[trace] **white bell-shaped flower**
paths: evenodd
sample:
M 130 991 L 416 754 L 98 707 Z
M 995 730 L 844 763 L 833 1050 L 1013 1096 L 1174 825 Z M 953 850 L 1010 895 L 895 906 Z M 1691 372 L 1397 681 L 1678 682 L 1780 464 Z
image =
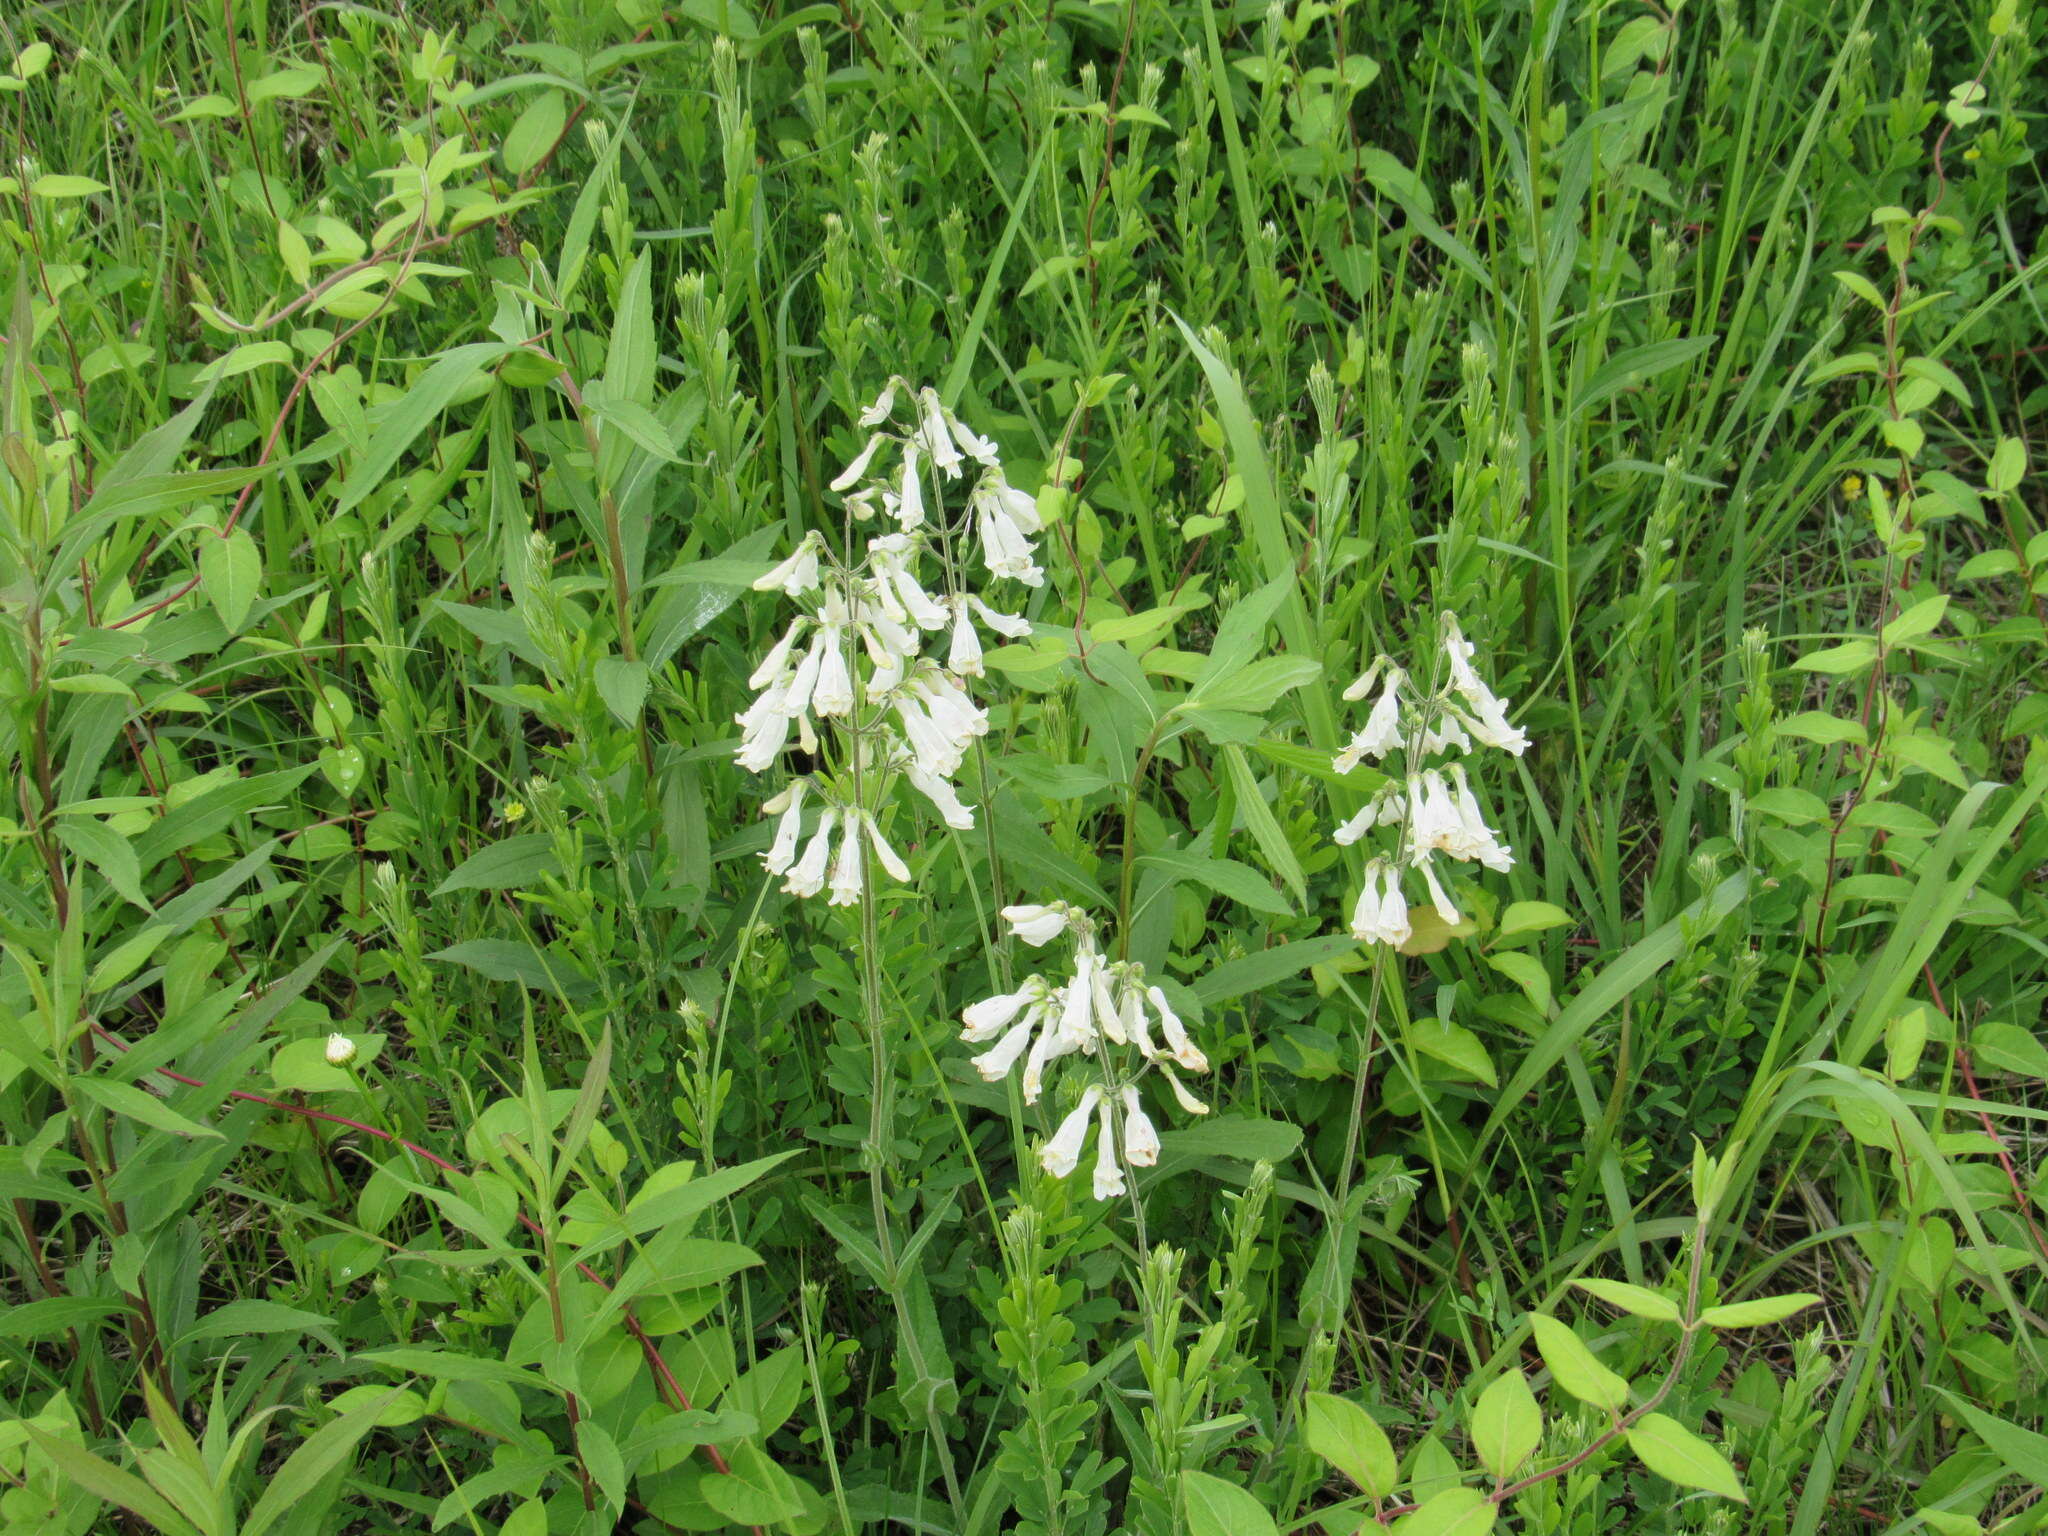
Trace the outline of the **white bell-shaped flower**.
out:
M 1039 1160 L 1044 1171 L 1056 1178 L 1064 1178 L 1075 1172 L 1085 1146 L 1092 1118 L 1103 1098 L 1101 1087 L 1091 1084 L 1085 1091 L 1079 1103 L 1063 1120 L 1053 1136 L 1040 1151 Z
M 1118 1158 L 1113 1130 L 1111 1104 L 1104 1098 L 1098 1105 L 1099 1124 L 1097 1154 L 1092 1180 L 1092 1194 L 1100 1202 L 1126 1193 L 1127 1186 L 1121 1163 Z
M 1063 902 L 1039 905 L 1025 904 L 1008 906 L 1002 909 L 1000 915 L 1018 937 L 1033 947 L 1040 947 L 1063 934 L 1070 924 L 1072 909 Z
M 800 778 L 794 780 L 782 793 L 764 805 L 764 812 L 772 813 L 779 808 L 780 816 L 770 848 L 763 855 L 764 866 L 770 875 L 783 875 L 795 861 L 801 826 L 802 805 L 808 781 Z
M 1134 1167 L 1156 1166 L 1161 1149 L 1161 1145 L 1156 1127 L 1144 1110 L 1136 1087 L 1127 1085 L 1121 1091 L 1123 1115 L 1122 1128 L 1122 1147 L 1124 1159 Z
M 828 808 L 821 816 L 820 821 L 802 855 L 789 870 L 783 888 L 788 894 L 804 897 L 815 895 L 825 887 L 831 853 L 831 838 L 839 820 L 839 812 Z

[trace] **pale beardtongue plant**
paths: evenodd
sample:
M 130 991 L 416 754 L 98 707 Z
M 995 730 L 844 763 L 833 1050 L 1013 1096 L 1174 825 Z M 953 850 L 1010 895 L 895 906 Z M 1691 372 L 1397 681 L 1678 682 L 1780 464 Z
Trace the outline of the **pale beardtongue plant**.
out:
M 792 779 L 762 805 L 777 821 L 763 863 L 788 894 L 850 907 L 871 899 L 868 857 L 894 881 L 909 882 L 912 871 L 884 835 L 877 817 L 898 775 L 954 830 L 977 825 L 953 781 L 989 719 L 969 689 L 984 673 L 980 631 L 1022 640 L 1032 625 L 967 588 L 969 537 L 988 579 L 1042 586 L 1035 541 L 1043 526 L 1034 496 L 1008 483 L 994 444 L 962 423 L 934 391 L 895 377 L 857 420 L 871 436 L 829 488 L 842 496 L 848 523 L 842 551 L 815 530 L 753 587 L 782 593 L 801 607 L 752 675 L 736 762 L 755 774 L 774 769 L 792 740 L 820 766 Z M 1044 1172 L 1061 1179 L 1076 1171 L 1095 1132 L 1092 1193 L 1104 1201 L 1127 1192 L 1125 1168 L 1156 1165 L 1161 1144 L 1139 1089 L 1155 1071 L 1184 1113 L 1209 1112 L 1179 1076 L 1210 1066 L 1163 989 L 1138 964 L 1104 953 L 1094 918 L 1065 902 L 1004 907 L 1010 931 L 1033 948 L 1071 939 L 1072 965 L 1056 980 L 1040 974 L 964 1010 L 962 1041 L 986 1047 L 972 1062 L 985 1081 L 1002 1081 L 1020 1066 L 1023 1103 L 1038 1104 L 1053 1063 L 1072 1056 L 1092 1060 L 1069 1110 L 1037 1154 Z M 1365 726 L 1334 759 L 1339 772 L 1399 752 L 1407 769 L 1335 832 L 1340 845 L 1388 828 L 1393 846 L 1370 860 L 1349 928 L 1362 943 L 1402 945 L 1413 935 L 1400 878 L 1413 870 L 1446 925 L 1462 921 L 1434 866 L 1436 854 L 1505 872 L 1514 860 L 1483 817 L 1463 763 L 1434 766 L 1446 753 L 1492 747 L 1519 755 L 1529 742 L 1473 666 L 1474 649 L 1448 611 L 1440 617 L 1440 684 L 1425 690 L 1391 658 L 1380 656 L 1343 695 L 1354 702 L 1378 691 Z M 852 556 L 854 524 L 894 523 Z M 945 488 L 970 481 L 958 523 Z M 944 578 L 936 596 L 919 576 L 929 560 Z
M 1416 873 L 1439 920 L 1453 928 L 1463 919 L 1441 881 L 1434 861 L 1439 853 L 1454 861 L 1475 861 L 1502 874 L 1513 866 L 1512 852 L 1486 823 L 1463 762 L 1438 763 L 1450 752 L 1471 756 L 1477 746 L 1521 755 L 1528 747 L 1528 735 L 1507 720 L 1507 703 L 1495 695 L 1473 666 L 1475 650 L 1450 612 L 1440 615 L 1437 679 L 1432 687 L 1418 687 L 1414 675 L 1383 654 L 1342 694 L 1353 703 L 1378 692 L 1366 722 L 1334 760 L 1336 770 L 1347 773 L 1368 757 L 1378 764 L 1398 751 L 1404 769 L 1333 833 L 1335 842 L 1349 846 L 1382 828 L 1391 846 L 1367 860 L 1363 885 L 1353 907 L 1349 932 L 1362 943 L 1401 946 L 1414 937 L 1408 904 L 1400 884 L 1405 870 Z

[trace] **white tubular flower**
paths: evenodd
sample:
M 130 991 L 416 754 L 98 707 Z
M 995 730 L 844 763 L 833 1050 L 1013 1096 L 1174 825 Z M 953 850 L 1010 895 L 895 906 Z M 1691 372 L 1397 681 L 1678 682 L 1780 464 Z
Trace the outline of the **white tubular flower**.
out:
M 962 1013 L 963 1029 L 959 1038 L 965 1043 L 981 1043 L 995 1038 L 1011 1025 L 1016 1016 L 1029 1005 L 1042 1000 L 1047 990 L 1042 978 L 1033 976 L 1014 992 L 990 997 L 969 1005 Z
M 904 382 L 899 378 L 892 377 L 874 402 L 859 414 L 857 421 L 861 427 L 875 427 L 887 420 L 893 408 L 898 388 Z
M 1097 1156 L 1092 1179 L 1092 1193 L 1098 1201 L 1114 1198 L 1125 1193 L 1127 1187 L 1121 1164 L 1117 1158 L 1110 1103 L 1105 1098 L 1098 1105 L 1099 1125 Z
M 764 867 L 770 875 L 781 875 L 787 872 L 795 861 L 801 826 L 802 803 L 807 781 L 797 778 L 778 799 L 786 801 L 771 846 L 763 856 Z
M 956 682 L 935 666 L 927 664 L 919 669 L 908 682 L 909 691 L 924 703 L 932 718 L 954 742 L 964 748 L 968 740 L 987 734 L 988 715 Z
M 875 516 L 877 499 L 882 500 L 885 506 L 893 493 L 885 492 L 872 484 L 845 497 L 844 506 L 858 521 L 866 522 Z
M 1011 639 L 1029 639 L 1032 633 L 1032 627 L 1029 619 L 995 610 L 979 597 L 970 595 L 967 602 L 981 622 L 992 631 Z
M 900 484 L 897 499 L 891 510 L 903 532 L 907 533 L 921 526 L 925 521 L 921 479 L 919 468 L 920 448 L 914 439 L 905 444 Z
M 864 886 L 864 860 L 861 853 L 861 826 L 854 813 L 848 812 L 842 816 L 843 831 L 837 856 L 832 863 L 827 904 L 835 906 L 851 906 L 858 902 Z
M 1011 1026 L 992 1049 L 972 1059 L 971 1063 L 986 1082 L 996 1082 L 1007 1076 L 1032 1040 L 1033 1033 L 1043 1020 L 1043 1005 L 1034 1003 L 1030 1011 L 1020 1020 Z
M 1455 809 L 1468 841 L 1474 848 L 1473 856 L 1486 867 L 1500 873 L 1507 873 L 1513 866 L 1514 860 L 1510 849 L 1499 841 L 1499 833 L 1487 826 L 1462 765 L 1453 765 L 1450 772 L 1455 787 L 1453 798 Z
M 1377 825 L 1398 825 L 1403 816 L 1405 803 L 1399 791 L 1388 785 L 1378 791 L 1364 808 L 1336 829 L 1332 838 L 1342 847 L 1356 842 Z
M 1353 912 L 1350 930 L 1354 938 L 1366 943 L 1381 943 L 1398 946 L 1407 942 L 1412 936 L 1405 900 L 1399 888 L 1398 872 L 1383 860 L 1375 859 L 1367 867 L 1363 886 Z
M 844 632 L 840 625 L 828 623 L 821 627 L 819 643 L 822 648 L 821 659 L 811 701 L 818 715 L 829 718 L 845 716 L 852 711 L 855 700 L 852 678 L 845 657 Z
M 1090 1001 L 1096 1030 L 1115 1044 L 1122 1045 L 1129 1042 L 1111 988 L 1111 963 L 1098 961 L 1089 973 Z
M 762 696 L 760 703 L 778 713 L 795 718 L 807 714 L 829 641 L 826 629 L 822 627 L 803 657 L 783 683 Z
M 807 616 L 799 615 L 791 623 L 782 636 L 765 656 L 755 671 L 748 679 L 748 687 L 758 690 L 769 686 L 782 678 L 786 673 L 790 656 L 796 644 L 811 622 Z
M 1026 1058 L 1021 1084 L 1023 1101 L 1027 1105 L 1035 1104 L 1042 1090 L 1044 1069 L 1050 1062 L 1073 1052 L 1077 1048 L 1064 1042 L 1060 1032 L 1051 1020 L 1052 1004 L 1048 1004 L 1044 1013 L 1045 1025 L 1039 1031 Z
M 923 444 L 934 465 L 949 478 L 957 478 L 961 472 L 962 458 L 949 427 L 948 416 L 936 391 L 928 386 L 918 392 L 921 411 L 920 430 Z
M 989 500 L 983 498 L 977 508 L 977 526 L 985 565 L 992 576 L 1013 578 L 1032 586 L 1043 585 L 1044 571 L 1033 560 L 1033 549 L 1029 541 L 1007 517 L 993 510 Z
M 982 648 L 969 616 L 968 600 L 960 595 L 951 599 L 952 624 L 947 663 L 948 669 L 957 675 L 979 677 L 984 675 Z
M 1122 992 L 1119 1002 L 1120 1022 L 1126 1038 L 1137 1047 L 1143 1058 L 1150 1061 L 1159 1055 L 1151 1036 L 1144 1005 L 1144 987 L 1134 976 L 1128 973 L 1122 979 Z
M 775 709 L 762 707 L 767 702 L 765 697 L 752 708 L 735 719 L 743 728 L 741 743 L 734 760 L 738 766 L 750 772 L 762 772 L 778 760 L 785 745 L 791 725 L 791 717 Z
M 828 488 L 835 492 L 843 492 L 860 480 L 866 473 L 876 452 L 888 439 L 886 434 L 877 432 L 870 436 L 865 446 L 837 477 L 828 483 Z
M 984 477 L 978 492 L 990 503 L 991 507 L 1021 535 L 1027 538 L 1043 531 L 1043 521 L 1037 509 L 1035 497 L 1009 484 L 999 472 Z
M 1039 905 L 1013 905 L 1001 909 L 1000 917 L 1009 923 L 1015 935 L 1034 948 L 1042 946 L 1067 931 L 1072 911 L 1063 903 Z
M 1433 861 L 1427 852 L 1420 852 L 1415 859 L 1414 866 L 1421 871 L 1432 904 L 1439 918 L 1448 925 L 1455 926 L 1462 923 L 1463 918 L 1438 880 Z
M 960 449 L 986 468 L 993 470 L 999 468 L 998 450 L 994 442 L 968 428 L 951 410 L 946 410 L 944 416 L 954 442 Z
M 1368 695 L 1384 670 L 1389 664 L 1389 659 L 1384 655 L 1376 657 L 1365 671 L 1343 691 L 1341 697 L 1347 702 L 1357 702 Z
M 946 627 L 949 618 L 947 610 L 926 592 L 908 567 L 908 560 L 915 552 L 906 535 L 898 534 L 870 541 L 869 551 L 884 586 L 906 616 L 922 630 L 935 631 Z
M 960 766 L 965 754 L 927 714 L 916 697 L 899 687 L 892 695 L 892 701 L 913 759 L 923 771 L 936 777 L 950 777 Z
M 1454 749 L 1462 753 L 1471 752 L 1471 741 L 1462 727 L 1456 713 L 1448 709 L 1439 709 L 1434 719 L 1424 730 L 1422 738 L 1422 750 L 1425 755 L 1438 756 Z
M 1388 666 L 1381 694 L 1370 713 L 1366 724 L 1337 756 L 1332 765 L 1340 772 L 1348 772 L 1357 765 L 1362 757 L 1369 756 L 1378 761 L 1400 746 L 1399 722 L 1402 686 L 1406 675 L 1398 666 Z
M 864 810 L 859 814 L 877 861 L 891 878 L 901 883 L 908 883 L 912 877 L 907 865 L 883 836 L 872 813 Z
M 1192 1095 L 1168 1064 L 1161 1062 L 1160 1069 L 1180 1108 L 1187 1113 L 1199 1116 L 1209 1113 L 1209 1106 Z
M 1506 703 L 1494 694 L 1472 665 L 1475 648 L 1463 635 L 1455 616 L 1447 612 L 1442 615 L 1442 641 L 1453 690 L 1469 705 L 1471 715 L 1463 722 L 1472 735 L 1486 745 L 1521 755 L 1528 745 L 1527 735 L 1506 719 Z
M 1134 1166 L 1149 1167 L 1157 1165 L 1161 1146 L 1156 1128 L 1144 1110 L 1136 1086 L 1126 1086 L 1121 1093 L 1123 1109 L 1122 1144 L 1124 1159 Z
M 1086 1142 L 1091 1120 L 1103 1098 L 1100 1086 L 1090 1085 L 1075 1108 L 1063 1120 L 1053 1136 L 1040 1151 L 1039 1162 L 1044 1171 L 1056 1178 L 1064 1178 L 1075 1172 Z
M 828 808 L 823 814 L 802 856 L 788 872 L 783 889 L 788 894 L 804 897 L 815 895 L 824 888 L 831 850 L 831 837 L 839 819 L 839 812 Z
M 912 787 L 928 799 L 946 825 L 957 830 L 971 830 L 976 824 L 972 811 L 963 804 L 949 782 L 945 779 L 928 772 L 912 758 L 906 758 L 901 765 Z
M 1205 1055 L 1190 1039 L 1181 1020 L 1175 1013 L 1162 990 L 1156 986 L 1147 988 L 1146 997 L 1158 1015 L 1170 1058 L 1188 1071 L 1207 1071 L 1209 1063 Z
M 1085 1051 L 1092 1048 L 1096 1035 L 1093 1020 L 1093 974 L 1101 964 L 1097 956 L 1087 953 L 1077 956 L 1075 973 L 1064 990 L 1059 1029 L 1060 1043 L 1070 1050 Z
M 1411 814 L 1409 833 L 1411 848 L 1420 851 L 1441 851 L 1456 859 L 1469 859 L 1476 851 L 1442 774 L 1434 768 L 1408 777 L 1408 792 Z
M 325 1061 L 331 1066 L 345 1067 L 355 1060 L 357 1053 L 355 1042 L 349 1036 L 339 1033 L 329 1033 L 324 1050 Z
M 791 555 L 752 584 L 754 590 L 767 591 L 779 588 L 789 597 L 796 598 L 817 587 L 820 580 L 819 552 L 822 545 L 822 538 L 814 531 L 805 535 Z

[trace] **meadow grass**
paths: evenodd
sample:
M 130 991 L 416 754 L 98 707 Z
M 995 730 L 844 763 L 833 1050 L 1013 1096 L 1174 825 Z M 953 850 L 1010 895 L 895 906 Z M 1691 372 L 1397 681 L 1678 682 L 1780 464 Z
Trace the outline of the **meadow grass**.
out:
M 2034 8 L 2014 2 L 1335 3 L 521 0 L 400 6 L 34 0 L 0 15 L 0 864 L 0 1532 L 1143 1532 L 2030 1532 L 2048 1516 L 2048 1218 L 2042 1211 L 2048 992 L 2048 538 L 2038 477 L 2048 266 L 2031 124 L 2047 105 Z M 874 534 L 830 485 L 869 437 L 858 416 L 899 375 L 983 435 L 1033 507 L 1042 586 L 990 583 L 959 483 L 934 476 L 925 575 L 1028 619 L 968 682 L 987 726 L 949 770 L 975 821 L 948 826 L 876 756 L 866 703 L 756 774 L 734 765 L 752 673 L 799 605 L 756 580 L 813 535 L 848 562 Z M 1374 848 L 1331 835 L 1415 757 L 1342 758 L 1371 706 L 1339 695 L 1380 654 L 1441 682 L 1450 612 L 1530 745 L 1467 759 L 1512 868 L 1456 867 L 1454 924 L 1410 886 L 1411 938 L 1363 944 L 1348 927 Z M 1099 943 L 1187 1021 L 1203 1115 L 1177 1109 L 1151 1053 L 1069 1058 L 1039 1094 L 970 1067 L 960 1015 Z M 802 773 L 867 807 L 908 866 L 839 907 L 788 893 L 762 803 Z M 1131 1077 L 1160 1131 L 1110 1199 L 1040 1157 L 1087 1084 Z M 1054 901 L 1090 916 L 1040 951 L 999 911 Z

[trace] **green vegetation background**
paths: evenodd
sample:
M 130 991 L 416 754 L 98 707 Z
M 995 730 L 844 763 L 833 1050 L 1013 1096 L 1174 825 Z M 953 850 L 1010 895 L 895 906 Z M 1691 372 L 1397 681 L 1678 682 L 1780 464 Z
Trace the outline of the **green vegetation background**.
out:
M 2043 1143 L 2048 557 L 2038 457 L 2048 342 L 2035 7 L 1992 3 L 1337 3 L 510 0 L 396 7 L 94 0 L 0 14 L 0 785 L 0 1530 L 271 1532 L 466 1530 L 1350 1531 L 1377 1509 L 1429 1532 L 2027 1531 L 2048 1511 Z M 744 580 L 837 510 L 824 485 L 862 441 L 852 417 L 892 373 L 937 385 L 1029 488 L 1066 452 L 1035 639 L 995 653 L 984 834 L 905 833 L 917 878 L 879 908 L 885 1017 L 861 1008 L 857 926 L 762 879 L 758 783 L 729 763 L 740 684 L 783 620 Z M 990 928 L 1001 900 L 1059 897 L 1114 910 L 1125 837 L 1143 857 L 1133 943 L 1198 1002 L 1215 1108 L 1142 1181 L 1151 1257 L 1119 1205 L 1035 1176 L 1027 1148 L 1045 1127 L 964 1069 L 956 1014 L 1022 961 Z M 1328 836 L 1368 780 L 1331 775 L 1345 684 L 1377 650 L 1428 646 L 1435 609 L 1455 608 L 1537 744 L 1490 792 L 1518 867 L 1467 888 L 1474 925 L 1433 954 L 1374 959 L 1342 936 L 1359 867 Z M 1132 720 L 1181 700 L 1234 603 L 1278 580 L 1287 594 L 1264 644 L 1322 672 L 1146 757 Z M 1714 1465 L 1622 1439 L 1538 1311 L 1577 1320 L 1579 1338 L 1739 1471 L 1746 1504 L 1713 1495 Z M 1703 1303 L 1802 1291 L 1818 1302 L 1738 1333 L 1671 1327 Z M 885 1145 L 870 1141 L 872 1029 L 890 1042 Z M 1517 1466 L 1558 1472 L 1500 1498 Z

